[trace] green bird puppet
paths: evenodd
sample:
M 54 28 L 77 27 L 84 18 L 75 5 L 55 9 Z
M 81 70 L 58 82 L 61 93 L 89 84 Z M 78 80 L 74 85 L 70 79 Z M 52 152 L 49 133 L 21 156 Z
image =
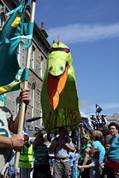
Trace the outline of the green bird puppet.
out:
M 48 132 L 53 132 L 60 127 L 62 127 L 73 128 L 78 127 L 80 120 L 79 101 L 76 86 L 76 82 L 74 70 L 72 64 L 72 58 L 71 53 L 69 47 L 64 44 L 63 43 L 58 41 L 58 42 L 53 43 L 50 50 L 49 49 L 48 57 L 47 66 L 44 78 L 41 95 L 41 103 L 43 115 L 43 122 L 45 127 Z

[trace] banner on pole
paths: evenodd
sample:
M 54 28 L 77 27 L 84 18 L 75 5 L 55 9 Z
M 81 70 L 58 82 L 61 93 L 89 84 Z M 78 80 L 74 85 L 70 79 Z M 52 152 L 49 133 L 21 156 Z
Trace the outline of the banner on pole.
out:
M 32 42 L 33 26 L 33 24 L 29 22 L 25 22 L 25 14 L 27 7 L 26 1 L 24 0 L 22 0 L 19 6 L 15 9 L 7 13 L 6 15 L 9 16 L 7 20 L 0 33 L 0 95 L 9 91 L 11 91 L 19 89 L 19 85 L 22 81 L 27 80 L 28 80 L 29 74 L 29 69 L 25 68 L 26 69 L 21 69 L 18 62 L 17 57 L 17 53 L 18 47 L 21 41 L 21 40 L 26 39 L 26 43 L 21 45 L 24 48 L 29 48 Z

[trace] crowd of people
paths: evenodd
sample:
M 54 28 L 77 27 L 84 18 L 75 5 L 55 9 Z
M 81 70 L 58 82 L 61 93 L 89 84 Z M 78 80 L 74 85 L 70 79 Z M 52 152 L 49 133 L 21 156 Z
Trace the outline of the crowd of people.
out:
M 0 177 L 15 178 L 17 173 L 20 178 L 55 178 L 119 178 L 119 125 L 114 122 L 109 123 L 107 130 L 107 134 L 104 134 L 103 130 L 101 131 L 100 129 L 91 131 L 86 130 L 79 127 L 80 132 L 79 136 L 75 135 L 75 140 L 74 138 L 73 132 L 68 130 L 64 127 L 60 127 L 58 131 L 54 135 L 47 133 L 44 127 L 41 128 L 35 137 L 35 139 L 31 141 L 29 135 L 27 134 L 22 135 L 16 134 L 18 126 L 19 116 L 19 111 L 15 120 L 9 111 L 8 117 L 4 123 L 7 129 L 6 131 L 7 135 L 0 134 Z M 19 171 L 16 171 L 12 162 L 9 166 L 6 166 L 14 157 L 14 150 L 20 150 Z M 29 103 L 29 90 L 22 90 L 19 97 L 21 102 Z M 0 108 L 0 112 L 3 112 L 3 107 L 1 104 Z M 78 144 L 77 140 L 80 140 L 80 144 Z M 10 135 L 11 131 L 15 134 Z M 6 167 L 7 167 L 7 174 L 6 171 Z
M 104 136 L 102 131 L 98 130 L 95 130 L 91 132 L 83 131 L 83 133 L 80 133 L 81 139 L 81 143 L 79 148 L 73 140 L 72 135 L 70 135 L 66 128 L 63 127 L 59 128 L 59 132 L 52 138 L 48 138 L 48 137 L 44 128 L 40 130 L 32 144 L 33 152 L 32 152 L 34 156 L 31 161 L 33 165 L 29 168 L 25 167 L 26 172 L 20 177 L 23 178 L 26 174 L 26 178 L 31 178 L 27 171 L 31 172 L 33 178 L 68 178 L 119 178 L 119 127 L 117 123 L 111 122 L 108 126 L 108 135 Z M 28 161 L 31 159 L 27 159 L 23 161 Z
M 24 157 L 22 166 L 20 166 L 20 178 L 23 178 L 26 174 L 25 178 L 30 178 L 30 173 L 32 178 L 92 178 L 119 178 L 119 127 L 117 123 L 111 122 L 108 126 L 108 134 L 104 136 L 102 131 L 98 130 L 95 130 L 90 133 L 86 131 L 80 134 L 80 146 L 77 146 L 76 142 L 73 141 L 72 135 L 68 132 L 66 128 L 62 127 L 60 128 L 57 134 L 52 137 L 48 136 L 44 127 L 39 131 L 33 143 L 29 144 L 29 149 L 32 144 L 32 155 L 33 155 L 32 159 L 26 157 L 26 153 L 28 153 L 27 156 L 31 156 L 31 151 L 24 152 L 26 159 Z M 33 166 L 27 167 L 25 162 L 32 163 Z M 22 171 L 24 171 L 22 175 Z

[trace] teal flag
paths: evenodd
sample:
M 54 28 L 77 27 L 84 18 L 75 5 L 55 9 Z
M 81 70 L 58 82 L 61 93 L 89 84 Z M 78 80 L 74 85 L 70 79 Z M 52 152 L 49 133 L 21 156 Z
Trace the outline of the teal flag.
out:
M 6 95 L 4 94 L 2 95 L 0 95 L 0 102 L 3 102 L 5 107 L 6 103 Z
M 31 44 L 32 40 L 33 28 L 33 24 L 29 23 L 25 23 L 25 14 L 27 7 L 27 3 L 26 5 L 25 0 L 22 0 L 19 6 L 15 9 L 11 11 L 7 14 L 9 17 L 0 33 L 0 94 L 2 94 L 9 91 L 18 89 L 20 83 L 24 80 L 28 80 L 29 70 L 30 69 L 24 69 L 26 70 L 21 69 L 18 63 L 17 57 L 17 53 L 18 47 L 20 43 L 21 39 L 27 39 L 26 42 L 27 40 L 26 44 L 23 44 L 22 48 L 28 48 Z

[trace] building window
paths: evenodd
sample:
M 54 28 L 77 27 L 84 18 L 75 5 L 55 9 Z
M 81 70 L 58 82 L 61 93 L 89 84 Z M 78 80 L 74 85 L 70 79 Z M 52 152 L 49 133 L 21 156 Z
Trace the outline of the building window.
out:
M 31 63 L 31 67 L 34 71 L 35 67 L 35 48 L 36 47 L 32 46 L 32 56 Z
M 44 72 L 43 65 L 44 67 L 43 62 L 43 56 L 41 56 L 40 67 L 40 77 L 43 78 L 43 70 Z
M 40 110 L 40 114 L 41 120 L 40 118 L 39 125 L 42 126 L 43 124 L 42 113 L 42 109 Z
M 35 101 L 35 93 L 36 83 L 34 82 L 33 81 L 31 89 L 32 93 L 31 99 L 32 113 L 32 117 L 34 117 L 34 113 Z

